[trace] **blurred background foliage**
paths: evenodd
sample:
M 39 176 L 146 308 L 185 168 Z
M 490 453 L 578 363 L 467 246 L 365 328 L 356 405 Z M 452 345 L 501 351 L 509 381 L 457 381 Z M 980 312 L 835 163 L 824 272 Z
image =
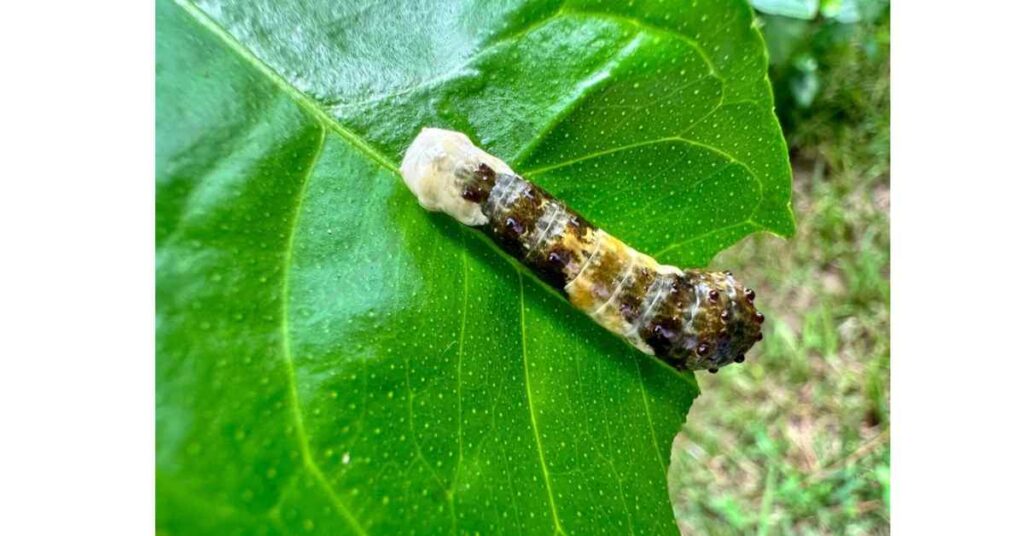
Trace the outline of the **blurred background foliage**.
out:
M 701 375 L 702 394 L 690 412 L 688 422 L 675 441 L 669 479 L 678 522 L 683 534 L 889 534 L 889 257 L 889 7 L 887 1 L 752 0 L 769 48 L 777 111 L 790 147 L 794 171 L 794 206 L 798 227 L 797 235 L 788 241 L 769 235 L 756 235 L 717 256 L 712 267 L 733 270 L 758 292 L 759 303 L 768 316 L 765 339 L 742 366 L 725 367 L 718 375 Z

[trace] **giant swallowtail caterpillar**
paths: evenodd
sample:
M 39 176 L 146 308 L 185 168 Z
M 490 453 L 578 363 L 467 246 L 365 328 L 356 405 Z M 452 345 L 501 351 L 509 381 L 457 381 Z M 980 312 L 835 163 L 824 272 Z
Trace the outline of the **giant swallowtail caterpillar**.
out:
M 445 212 L 466 225 L 483 229 L 504 249 L 565 296 L 569 302 L 610 331 L 622 337 L 644 353 L 654 355 L 677 369 L 717 371 L 722 366 L 744 360 L 745 353 L 762 338 L 761 325 L 765 317 L 753 307 L 755 292 L 739 285 L 730 273 L 665 266 L 595 226 L 541 188 L 516 174 L 506 163 L 476 147 L 464 134 L 440 129 L 424 128 L 408 148 L 400 169 L 405 182 L 425 209 Z

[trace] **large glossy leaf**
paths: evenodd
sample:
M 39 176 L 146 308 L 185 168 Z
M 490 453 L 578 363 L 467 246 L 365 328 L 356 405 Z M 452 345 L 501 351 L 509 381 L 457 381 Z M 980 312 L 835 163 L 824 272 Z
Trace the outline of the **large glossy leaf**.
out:
M 395 171 L 405 145 L 427 124 L 461 130 L 615 234 L 671 263 L 700 265 L 725 246 L 756 230 L 790 233 L 789 171 L 765 76 L 765 51 L 744 2 L 579 2 L 489 1 L 355 2 L 203 1 L 197 5 L 159 0 L 157 35 L 157 495 L 159 532 L 170 534 L 674 533 L 665 479 L 670 442 L 698 389 L 692 374 L 679 375 L 598 328 L 497 251 L 480 234 L 418 207 Z

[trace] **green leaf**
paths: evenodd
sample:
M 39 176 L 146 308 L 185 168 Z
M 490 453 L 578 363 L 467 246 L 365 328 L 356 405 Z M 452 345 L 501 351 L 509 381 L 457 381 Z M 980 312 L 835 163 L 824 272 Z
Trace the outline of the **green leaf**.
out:
M 698 389 L 692 374 L 678 374 L 605 332 L 541 285 L 478 233 L 419 207 L 395 171 L 405 146 L 423 125 L 459 129 L 610 231 L 667 262 L 694 266 L 754 230 L 791 233 L 790 178 L 785 146 L 773 115 L 764 48 L 744 2 L 669 3 L 635 8 L 597 2 L 201 2 L 197 5 L 160 0 L 157 5 L 157 524 L 165 534 L 674 533 L 665 477 L 670 443 Z
M 781 16 L 803 20 L 811 20 L 816 17 L 819 9 L 819 0 L 749 0 L 753 7 L 762 13 Z

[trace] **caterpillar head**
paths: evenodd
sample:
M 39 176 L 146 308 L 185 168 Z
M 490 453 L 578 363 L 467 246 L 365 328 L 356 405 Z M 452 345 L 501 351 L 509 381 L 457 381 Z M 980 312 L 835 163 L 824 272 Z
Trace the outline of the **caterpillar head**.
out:
M 694 301 L 690 308 L 686 331 L 693 335 L 686 346 L 689 351 L 684 357 L 685 368 L 692 370 L 707 370 L 712 373 L 729 364 L 743 362 L 747 351 L 762 338 L 761 328 L 765 316 L 754 307 L 755 292 L 739 284 L 729 272 L 712 272 L 700 270 L 687 270 L 685 274 L 692 285 Z

